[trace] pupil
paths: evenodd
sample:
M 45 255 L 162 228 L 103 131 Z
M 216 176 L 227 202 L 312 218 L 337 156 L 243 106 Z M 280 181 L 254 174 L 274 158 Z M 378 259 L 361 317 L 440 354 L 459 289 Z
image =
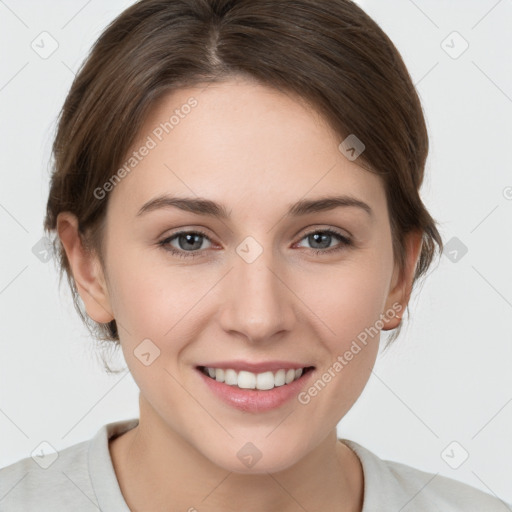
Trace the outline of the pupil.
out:
M 330 235 L 323 233 L 316 233 L 312 235 L 313 239 L 314 239 L 314 243 L 318 243 L 318 238 L 326 237 L 329 238 L 330 236 Z M 327 246 L 329 245 L 328 243 Z
M 192 248 L 190 244 L 194 245 L 194 238 L 198 238 L 202 236 L 201 235 L 195 234 L 188 234 L 183 236 L 187 239 L 188 248 Z M 199 248 L 201 244 L 199 241 L 199 247 L 192 247 L 193 248 Z M 185 247 L 181 247 L 182 249 Z

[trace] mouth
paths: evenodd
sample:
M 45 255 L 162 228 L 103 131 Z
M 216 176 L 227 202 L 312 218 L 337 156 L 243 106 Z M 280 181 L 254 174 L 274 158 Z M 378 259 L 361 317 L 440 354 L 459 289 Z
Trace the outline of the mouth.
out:
M 205 385 L 209 397 L 214 397 L 230 407 L 246 413 L 261 413 L 278 409 L 287 403 L 291 403 L 307 385 L 315 374 L 315 366 L 303 366 L 294 363 L 278 362 L 259 364 L 234 361 L 195 367 L 197 374 Z
M 236 370 L 233 368 L 220 368 L 204 366 L 195 367 L 203 374 L 211 380 L 246 391 L 269 391 L 275 388 L 286 387 L 303 378 L 316 367 L 309 366 L 294 368 L 279 368 L 275 370 L 269 370 L 257 373 L 247 370 Z

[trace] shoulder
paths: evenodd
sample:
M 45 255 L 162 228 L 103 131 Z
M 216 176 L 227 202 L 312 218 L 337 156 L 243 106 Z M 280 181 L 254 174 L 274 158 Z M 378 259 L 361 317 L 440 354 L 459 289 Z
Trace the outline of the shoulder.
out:
M 429 473 L 398 462 L 383 460 L 366 448 L 353 441 L 343 439 L 342 442 L 351 448 L 358 456 L 362 463 L 365 482 L 364 487 L 364 499 L 363 512 L 382 512 L 389 510 L 400 510 L 404 512 L 432 512 L 436 511 L 449 512 L 504 512 L 512 510 L 511 505 L 498 498 L 464 483 L 435 473 Z
M 104 424 L 91 439 L 72 445 L 57 452 L 38 449 L 31 457 L 27 457 L 0 469 L 0 511 L 5 512 L 21 512 L 50 511 L 54 512 L 74 510 L 85 511 L 112 510 L 130 512 L 123 498 L 112 463 L 109 451 L 109 440 L 138 425 L 138 417 Z
M 73 509 L 78 502 L 81 506 L 80 510 L 97 510 L 95 498 L 88 474 L 87 455 L 87 440 L 56 452 L 35 453 L 33 457 L 27 457 L 0 469 L 0 509 L 4 512 L 46 510 L 56 511 Z
M 470 512 L 484 511 L 489 512 L 502 512 L 509 510 L 505 503 L 497 497 L 480 490 L 460 481 L 435 473 L 429 473 L 398 462 L 385 461 L 390 474 L 390 481 L 395 482 L 397 487 L 410 501 L 410 510 L 425 511 L 437 510 L 445 512 L 459 511 Z

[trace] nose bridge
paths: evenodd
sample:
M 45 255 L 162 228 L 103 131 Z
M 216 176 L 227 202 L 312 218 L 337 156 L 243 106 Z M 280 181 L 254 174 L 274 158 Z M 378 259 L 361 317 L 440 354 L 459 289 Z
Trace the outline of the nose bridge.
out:
M 246 237 L 235 249 L 233 256 L 233 268 L 231 272 L 224 309 L 221 316 L 223 328 L 227 331 L 237 331 L 252 341 L 256 341 L 271 338 L 273 334 L 283 330 L 289 329 L 293 320 L 293 313 L 290 301 L 291 295 L 279 276 L 279 266 L 274 257 L 274 252 L 270 246 L 264 246 L 252 237 Z

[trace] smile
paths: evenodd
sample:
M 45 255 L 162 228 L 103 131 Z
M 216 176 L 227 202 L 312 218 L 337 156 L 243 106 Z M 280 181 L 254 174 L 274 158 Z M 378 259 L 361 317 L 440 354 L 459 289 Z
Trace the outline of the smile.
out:
M 293 369 L 289 369 L 283 368 L 276 371 L 267 371 L 260 373 L 256 373 L 244 370 L 238 371 L 231 369 L 216 368 L 200 366 L 199 368 L 204 374 L 218 382 L 237 387 L 241 389 L 258 390 L 270 390 L 274 388 L 287 385 L 299 379 L 305 373 L 311 370 L 314 367 L 308 367 Z

